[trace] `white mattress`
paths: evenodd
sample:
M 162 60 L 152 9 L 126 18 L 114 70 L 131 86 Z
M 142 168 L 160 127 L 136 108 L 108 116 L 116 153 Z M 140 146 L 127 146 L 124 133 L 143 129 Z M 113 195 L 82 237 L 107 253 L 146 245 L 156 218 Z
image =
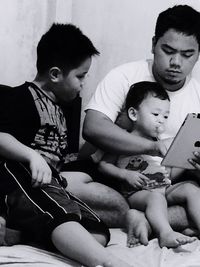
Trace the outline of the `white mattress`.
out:
M 164 248 L 160 249 L 158 245 L 157 238 L 150 241 L 148 246 L 140 246 L 133 248 L 126 248 L 126 234 L 122 230 L 118 229 L 111 229 L 111 240 L 107 248 L 108 250 L 117 256 L 130 263 L 136 267 L 200 267 L 200 241 L 198 240 L 191 244 L 185 245 L 177 249 L 170 249 Z M 30 246 L 18 245 L 8 247 L 0 247 L 0 266 L 17 267 L 25 266 L 30 267 L 48 267 L 52 266 L 63 267 L 70 267 L 68 266 L 77 267 L 81 265 L 63 257 L 57 254 L 52 253 L 39 249 Z

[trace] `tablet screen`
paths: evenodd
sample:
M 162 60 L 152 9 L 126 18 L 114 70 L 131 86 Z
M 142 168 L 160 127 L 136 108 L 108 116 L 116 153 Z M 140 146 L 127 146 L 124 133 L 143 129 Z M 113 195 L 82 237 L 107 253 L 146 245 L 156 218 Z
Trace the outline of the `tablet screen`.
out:
M 185 121 L 184 121 L 172 143 L 165 156 L 161 163 L 161 165 L 167 166 L 170 167 L 177 167 L 185 169 L 194 169 L 194 168 L 188 161 L 189 158 L 193 158 L 194 157 L 193 152 L 198 151 L 196 152 L 200 152 L 200 114 L 191 113 L 186 116 L 186 117 Z

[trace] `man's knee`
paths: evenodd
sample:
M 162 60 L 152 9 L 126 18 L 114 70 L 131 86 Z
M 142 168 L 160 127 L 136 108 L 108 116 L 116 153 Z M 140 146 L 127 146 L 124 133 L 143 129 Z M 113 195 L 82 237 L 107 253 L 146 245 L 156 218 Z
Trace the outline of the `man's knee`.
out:
M 88 174 L 80 172 L 61 172 L 61 175 L 66 179 L 68 183 L 73 183 L 73 182 L 77 183 L 81 183 L 86 184 L 94 181 L 92 179 Z
M 193 198 L 197 196 L 195 195 L 199 195 L 200 197 L 200 188 L 195 184 L 197 183 L 188 182 L 190 183 L 183 183 L 181 186 L 180 191 L 180 195 L 181 195 L 183 200 L 187 201 L 189 198 Z

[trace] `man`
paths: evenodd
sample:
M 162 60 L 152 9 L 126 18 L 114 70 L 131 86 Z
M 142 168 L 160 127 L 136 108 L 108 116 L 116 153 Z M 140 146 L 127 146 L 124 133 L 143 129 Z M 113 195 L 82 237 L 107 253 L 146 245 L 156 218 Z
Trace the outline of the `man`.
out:
M 116 68 L 109 73 L 99 85 L 87 108 L 83 131 L 84 138 L 92 144 L 108 152 L 127 155 L 138 154 L 165 155 L 167 148 L 165 144 L 162 140 L 156 141 L 151 141 L 141 137 L 131 135 L 119 127 L 114 123 L 119 113 L 123 111 L 123 106 L 126 95 L 130 86 L 134 83 L 145 80 L 150 81 L 157 81 L 166 89 L 169 95 L 171 103 L 170 114 L 168 121 L 166 130 L 161 139 L 174 138 L 186 115 L 191 112 L 200 112 L 200 84 L 192 77 L 191 72 L 199 56 L 200 34 L 200 13 L 186 5 L 178 5 L 161 12 L 157 20 L 155 31 L 155 35 L 152 40 L 152 46 L 153 60 L 144 60 L 125 64 Z M 135 221 L 129 222 L 136 228 L 129 235 L 134 234 L 140 239 L 141 243 L 147 243 L 147 223 L 144 219 L 143 215 L 136 213 Z M 183 208 L 177 208 L 173 207 L 169 212 L 170 222 L 174 227 L 179 225 L 180 229 L 188 226 L 187 218 Z M 198 154 L 194 159 L 189 159 L 198 171 L 200 167 L 198 163 Z M 102 202 L 104 201 L 104 196 L 101 196 Z M 175 217 L 178 218 L 176 222 Z

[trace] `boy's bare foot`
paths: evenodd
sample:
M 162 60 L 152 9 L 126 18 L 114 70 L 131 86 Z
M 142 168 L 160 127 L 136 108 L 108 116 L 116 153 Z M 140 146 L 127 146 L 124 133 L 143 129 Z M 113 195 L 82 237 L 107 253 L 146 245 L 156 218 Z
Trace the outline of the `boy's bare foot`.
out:
M 160 247 L 163 248 L 161 247 L 175 248 L 179 246 L 194 242 L 196 239 L 196 237 L 191 237 L 184 235 L 181 233 L 173 231 L 169 232 L 167 232 L 160 235 L 159 240 Z
M 151 233 L 151 229 L 149 224 L 144 214 L 145 213 L 143 213 L 137 210 L 131 209 L 127 212 L 126 216 L 126 220 L 127 238 L 127 245 L 128 247 L 132 247 L 140 245 L 148 245 L 148 238 Z

